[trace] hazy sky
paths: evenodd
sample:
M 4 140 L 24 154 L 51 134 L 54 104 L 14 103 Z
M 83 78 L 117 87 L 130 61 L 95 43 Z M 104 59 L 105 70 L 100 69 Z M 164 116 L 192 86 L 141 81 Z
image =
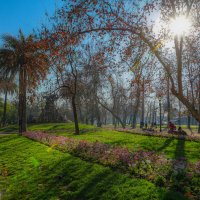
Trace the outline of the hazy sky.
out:
M 52 14 L 57 6 L 58 6 L 58 1 L 61 2 L 61 0 L 0 0 L 0 36 L 3 34 L 8 33 L 13 35 L 17 35 L 20 28 L 22 29 L 25 34 L 27 34 L 31 33 L 33 29 L 35 29 L 39 28 L 42 23 L 45 23 L 45 14 L 46 10 L 49 14 Z

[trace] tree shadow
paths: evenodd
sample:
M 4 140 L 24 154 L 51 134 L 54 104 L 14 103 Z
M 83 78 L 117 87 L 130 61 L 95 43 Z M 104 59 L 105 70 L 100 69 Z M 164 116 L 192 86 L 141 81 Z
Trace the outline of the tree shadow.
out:
M 178 139 L 176 147 L 174 156 L 176 160 L 177 159 L 180 159 L 182 157 L 186 157 L 185 150 L 185 139 L 183 138 L 179 139 Z
M 18 125 L 8 125 L 10 126 L 2 127 L 0 129 L 0 133 L 14 133 L 18 132 Z
M 170 193 L 176 192 L 176 193 L 180 194 L 181 197 L 182 195 L 181 199 L 187 199 L 187 198 L 183 196 L 185 192 L 184 189 L 185 185 L 185 181 L 183 181 L 185 178 L 185 172 L 187 169 L 187 160 L 185 152 L 185 140 L 184 138 L 181 138 L 177 139 L 177 142 L 174 154 L 174 160 L 171 171 L 169 173 L 170 180 L 171 182 L 169 190 Z M 169 196 L 167 192 L 166 195 L 165 199 L 168 200 L 175 200 L 177 199 L 173 196 L 169 198 Z M 172 174 L 173 172 L 173 176 Z
M 168 147 L 172 142 L 172 141 L 176 140 L 173 138 L 169 138 L 167 139 L 166 139 L 163 145 L 156 150 L 157 151 L 161 151 Z

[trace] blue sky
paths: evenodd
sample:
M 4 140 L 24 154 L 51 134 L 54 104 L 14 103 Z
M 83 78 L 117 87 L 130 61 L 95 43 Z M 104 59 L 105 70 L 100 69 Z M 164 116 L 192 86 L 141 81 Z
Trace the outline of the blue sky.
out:
M 45 13 L 46 11 L 50 14 L 52 15 L 56 9 L 54 8 L 58 6 L 58 2 L 61 2 L 61 0 L 0 0 L 0 36 L 3 34 L 8 33 L 16 36 L 17 35 L 20 28 L 22 29 L 25 34 L 30 34 L 34 28 L 35 29 L 36 29 L 40 27 L 42 23 L 48 22 L 46 20 Z

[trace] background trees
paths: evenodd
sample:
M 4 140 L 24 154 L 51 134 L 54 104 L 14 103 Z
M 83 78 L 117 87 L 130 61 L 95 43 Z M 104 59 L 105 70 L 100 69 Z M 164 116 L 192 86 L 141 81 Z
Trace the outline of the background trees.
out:
M 16 92 L 16 84 L 10 80 L 7 80 L 3 78 L 1 78 L 0 81 L 0 92 L 4 93 L 4 97 L 3 112 L 2 119 L 1 121 L 3 126 L 7 125 L 6 124 L 7 118 L 6 119 L 7 107 L 7 96 L 9 93 L 12 94 L 15 92 Z
M 124 42 L 122 46 L 125 46 L 131 43 L 132 49 L 138 42 L 138 40 L 149 49 L 153 57 L 156 57 L 160 65 L 162 66 L 170 81 L 171 92 L 177 98 L 186 106 L 194 118 L 198 121 L 200 121 L 200 117 L 197 106 L 195 106 L 187 97 L 185 89 L 185 85 L 186 81 L 184 77 L 187 70 L 185 67 L 185 61 L 189 54 L 195 55 L 199 50 L 197 46 L 199 39 L 198 34 L 193 34 L 199 27 L 196 11 L 199 10 L 199 3 L 193 0 L 189 1 L 184 0 L 178 1 L 162 1 L 158 2 L 153 0 L 147 3 L 138 1 L 113 1 L 105 0 L 103 1 L 93 0 L 91 1 L 75 1 L 71 2 L 71 9 L 62 8 L 59 16 L 60 20 L 68 20 L 68 23 L 79 24 L 73 30 L 75 35 L 78 37 L 83 34 L 95 32 L 100 32 L 98 36 L 101 37 L 107 38 L 109 33 L 111 41 L 115 41 L 115 43 L 119 41 Z M 169 32 L 171 20 L 176 20 L 183 15 L 183 18 L 190 18 L 192 22 L 190 29 L 191 31 L 187 34 L 183 31 L 179 34 L 173 31 Z M 198 64 L 197 59 L 193 59 L 193 70 Z M 188 51 L 189 46 L 193 47 L 194 51 Z

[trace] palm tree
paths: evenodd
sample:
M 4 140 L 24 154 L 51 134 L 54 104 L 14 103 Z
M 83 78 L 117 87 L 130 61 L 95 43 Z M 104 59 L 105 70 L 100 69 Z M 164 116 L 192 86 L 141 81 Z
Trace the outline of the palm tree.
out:
M 0 93 L 4 93 L 5 97 L 4 95 L 4 107 L 2 120 L 2 124 L 4 127 L 6 123 L 6 119 L 7 105 L 7 95 L 8 93 L 13 94 L 15 92 L 16 92 L 17 87 L 15 83 L 13 81 L 4 79 L 2 78 L 0 78 Z
M 0 76 L 8 78 L 12 80 L 14 77 L 18 76 L 19 84 L 19 105 L 18 109 L 19 127 L 19 133 L 26 132 L 26 97 L 27 87 L 35 87 L 40 80 L 45 78 L 49 66 L 48 61 L 48 57 L 45 53 L 46 47 L 47 46 L 45 42 L 40 40 L 41 41 L 37 40 L 31 35 L 26 38 L 20 29 L 18 38 L 8 35 L 4 35 L 2 38 L 4 44 L 2 48 L 0 48 Z

